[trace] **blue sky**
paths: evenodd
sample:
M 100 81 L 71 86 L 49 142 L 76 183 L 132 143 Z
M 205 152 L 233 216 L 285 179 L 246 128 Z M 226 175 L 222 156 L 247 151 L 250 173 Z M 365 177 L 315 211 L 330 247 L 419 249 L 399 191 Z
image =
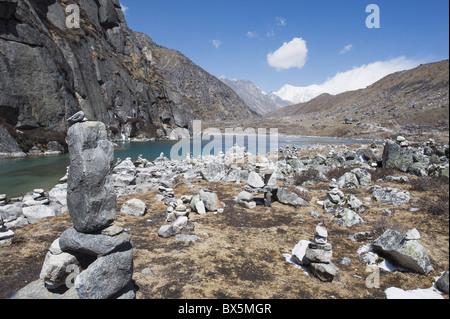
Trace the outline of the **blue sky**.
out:
M 377 62 L 392 61 L 389 65 L 396 72 L 396 67 L 390 65 L 399 60 L 408 67 L 449 58 L 449 0 L 368 0 L 325 0 L 311 1 L 289 0 L 121 0 L 130 29 L 148 34 L 156 43 L 181 52 L 214 76 L 250 80 L 266 92 L 276 91 L 286 84 L 303 87 L 323 83 L 341 73 Z M 366 13 L 366 7 L 370 4 L 377 4 L 380 10 L 380 28 L 366 28 L 366 18 L 372 13 Z

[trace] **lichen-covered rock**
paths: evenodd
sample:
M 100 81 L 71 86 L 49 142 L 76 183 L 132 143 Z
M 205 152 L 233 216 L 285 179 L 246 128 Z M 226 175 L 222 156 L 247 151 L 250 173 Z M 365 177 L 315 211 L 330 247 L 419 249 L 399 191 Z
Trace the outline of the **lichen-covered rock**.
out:
M 373 242 L 372 246 L 374 251 L 402 267 L 421 274 L 429 274 L 433 269 L 430 260 L 423 247 L 418 240 L 407 240 L 405 235 L 394 230 L 388 229 L 377 239 Z
M 396 205 L 396 206 L 405 204 L 409 202 L 411 197 L 409 192 L 400 190 L 395 188 L 386 187 L 382 187 L 375 185 L 373 192 L 373 196 L 376 201 L 386 204 Z

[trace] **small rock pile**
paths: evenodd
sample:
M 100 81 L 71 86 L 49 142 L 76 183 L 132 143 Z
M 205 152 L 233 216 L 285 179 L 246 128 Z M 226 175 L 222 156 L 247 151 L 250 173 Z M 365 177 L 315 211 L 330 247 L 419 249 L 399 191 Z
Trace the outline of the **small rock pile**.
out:
M 331 262 L 333 254 L 332 249 L 332 245 L 328 243 L 328 233 L 326 228 L 320 225 L 318 225 L 316 229 L 316 233 L 314 239 L 314 243 L 309 244 L 306 250 L 305 257 L 309 260 L 310 267 L 312 274 L 318 278 L 322 281 L 327 282 L 331 282 L 335 280 L 340 281 L 340 273 L 338 267 Z
M 329 189 L 327 193 L 327 199 L 323 202 L 323 206 L 325 213 L 332 213 L 334 221 L 342 226 L 351 227 L 356 224 L 364 222 L 364 220 L 356 213 L 364 210 L 363 203 L 357 198 L 353 194 L 345 195 L 342 190 L 340 190 L 334 178 L 329 185 Z
M 7 203 L 7 198 L 6 194 L 0 194 L 0 206 L 5 206 Z
M 316 231 L 313 242 L 302 240 L 296 245 L 292 252 L 292 258 L 300 265 L 308 267 L 313 275 L 322 281 L 327 282 L 340 281 L 340 272 L 338 267 L 332 263 L 332 259 L 333 255 L 332 246 L 328 241 L 328 231 L 321 223 L 316 227 Z

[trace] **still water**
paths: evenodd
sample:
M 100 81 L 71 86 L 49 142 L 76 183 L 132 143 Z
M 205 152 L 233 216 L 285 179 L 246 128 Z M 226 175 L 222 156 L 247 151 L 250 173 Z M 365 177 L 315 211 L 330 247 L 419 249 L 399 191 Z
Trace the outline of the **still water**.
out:
M 69 164 L 69 156 L 66 154 L 61 156 L 41 157 L 35 157 L 20 159 L 0 160 L 0 194 L 7 194 L 8 198 L 20 196 L 39 187 L 45 190 L 50 190 L 53 186 L 57 184 L 59 179 L 65 175 L 67 167 Z M 119 147 L 115 151 L 115 159 L 119 158 L 124 159 L 129 157 L 135 160 L 141 153 L 147 160 L 154 160 L 163 152 L 169 159 L 172 147 L 178 143 L 175 141 L 153 141 L 155 142 L 135 143 L 119 143 Z M 328 144 L 369 144 L 373 141 L 366 141 L 345 139 L 323 138 L 300 137 L 294 136 L 279 136 L 278 143 L 279 147 L 292 146 L 303 146 L 309 144 L 319 144 L 323 143 Z M 210 141 L 202 141 L 202 147 L 210 143 Z M 268 151 L 270 146 L 268 138 L 266 144 Z M 257 153 L 250 146 L 249 151 L 252 153 Z M 224 149 L 226 143 L 222 143 Z M 245 139 L 246 147 L 248 141 Z

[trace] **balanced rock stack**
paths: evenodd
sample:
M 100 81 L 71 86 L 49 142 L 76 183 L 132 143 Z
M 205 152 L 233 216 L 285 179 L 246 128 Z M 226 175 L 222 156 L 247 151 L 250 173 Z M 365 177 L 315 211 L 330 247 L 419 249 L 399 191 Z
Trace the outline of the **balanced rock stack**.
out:
M 255 171 L 251 172 L 248 177 L 247 184 L 249 184 L 245 187 L 245 191 L 252 193 L 264 193 L 264 203 L 266 207 L 271 207 L 273 200 L 273 192 L 277 189 L 276 180 L 276 176 L 274 176 L 275 170 L 270 167 L 268 161 L 263 162 L 255 164 Z
M 71 278 L 78 297 L 82 299 L 101 299 L 134 298 L 134 286 L 132 282 L 133 264 L 133 249 L 129 235 L 124 232 L 122 228 L 112 225 L 116 215 L 116 197 L 110 168 L 114 158 L 114 145 L 107 140 L 107 134 L 105 124 L 98 122 L 82 122 L 74 125 L 69 129 L 67 139 L 70 156 L 69 182 L 67 196 L 68 209 L 74 226 L 63 233 L 59 239 L 55 241 L 47 255 L 41 273 L 41 278 L 49 289 L 58 288 L 65 285 L 70 289 L 70 275 L 76 278 Z
M 316 233 L 314 238 L 314 242 L 309 244 L 306 250 L 305 256 L 309 262 L 312 274 L 321 280 L 325 282 L 331 282 L 335 280 L 340 280 L 340 273 L 338 267 L 331 262 L 333 254 L 332 251 L 332 245 L 328 243 L 328 233 L 326 228 L 320 225 L 318 225 L 316 229 Z
M 7 203 L 7 198 L 6 194 L 0 194 L 0 206 L 5 206 Z

